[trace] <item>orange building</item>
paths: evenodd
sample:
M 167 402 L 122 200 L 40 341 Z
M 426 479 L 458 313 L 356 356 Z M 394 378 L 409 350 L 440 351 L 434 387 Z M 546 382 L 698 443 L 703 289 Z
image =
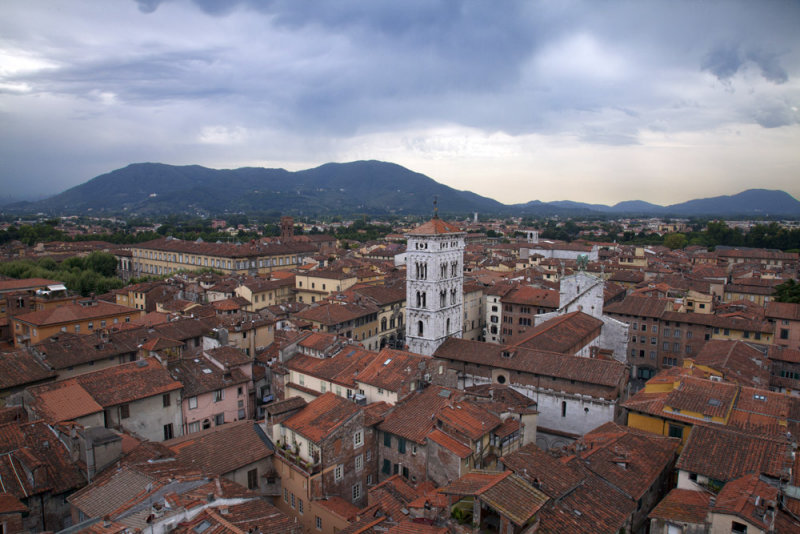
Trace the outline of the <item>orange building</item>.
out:
M 11 317 L 11 328 L 15 346 L 19 347 L 34 345 L 60 332 L 73 332 L 81 334 L 88 334 L 100 329 L 109 328 L 119 323 L 128 322 L 141 316 L 145 312 L 129 307 L 93 299 L 82 299 L 73 304 L 67 304 L 54 308 L 48 308 Z

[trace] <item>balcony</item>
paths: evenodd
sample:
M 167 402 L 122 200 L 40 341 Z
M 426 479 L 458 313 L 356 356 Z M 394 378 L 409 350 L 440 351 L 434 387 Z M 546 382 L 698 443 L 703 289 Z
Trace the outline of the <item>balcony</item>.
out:
M 299 456 L 294 448 L 284 443 L 276 443 L 275 453 L 290 463 L 294 465 L 309 475 L 313 476 L 321 471 L 322 469 L 319 453 L 315 453 L 313 461 L 308 461 Z

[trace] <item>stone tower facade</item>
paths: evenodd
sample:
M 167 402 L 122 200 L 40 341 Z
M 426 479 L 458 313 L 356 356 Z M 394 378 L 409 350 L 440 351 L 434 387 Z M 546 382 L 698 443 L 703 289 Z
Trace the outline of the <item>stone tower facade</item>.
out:
M 406 300 L 406 341 L 409 351 L 431 356 L 448 337 L 461 337 L 463 322 L 463 260 L 465 244 L 465 234 L 456 227 L 436 217 L 406 234 L 407 241 L 406 264 L 407 289 Z

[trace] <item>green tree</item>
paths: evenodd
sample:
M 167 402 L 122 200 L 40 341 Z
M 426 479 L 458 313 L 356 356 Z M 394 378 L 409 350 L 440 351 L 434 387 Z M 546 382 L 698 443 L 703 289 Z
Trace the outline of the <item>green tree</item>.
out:
M 681 249 L 685 247 L 688 241 L 685 235 L 681 233 L 672 233 L 665 236 L 664 241 L 664 245 L 669 248 L 673 250 L 677 249 Z
M 785 282 L 775 287 L 775 291 L 773 295 L 773 300 L 779 302 L 800 303 L 800 285 L 794 279 L 790 279 Z

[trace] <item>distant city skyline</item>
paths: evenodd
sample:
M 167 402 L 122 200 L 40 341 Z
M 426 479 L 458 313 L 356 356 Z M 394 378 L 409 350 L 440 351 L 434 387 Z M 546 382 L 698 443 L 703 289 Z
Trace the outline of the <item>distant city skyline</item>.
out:
M 562 200 L 612 205 L 627 199 L 664 205 L 758 188 L 783 190 L 800 199 L 800 37 L 800 2 L 529 2 L 451 2 L 422 0 L 400 3 L 349 1 L 314 6 L 292 1 L 133 0 L 110 2 L 83 0 L 9 0 L 0 5 L 0 196 L 48 197 L 111 170 L 144 161 L 223 168 L 254 166 L 302 170 L 326 163 L 373 159 L 397 163 L 456 189 L 468 190 L 507 204 Z

